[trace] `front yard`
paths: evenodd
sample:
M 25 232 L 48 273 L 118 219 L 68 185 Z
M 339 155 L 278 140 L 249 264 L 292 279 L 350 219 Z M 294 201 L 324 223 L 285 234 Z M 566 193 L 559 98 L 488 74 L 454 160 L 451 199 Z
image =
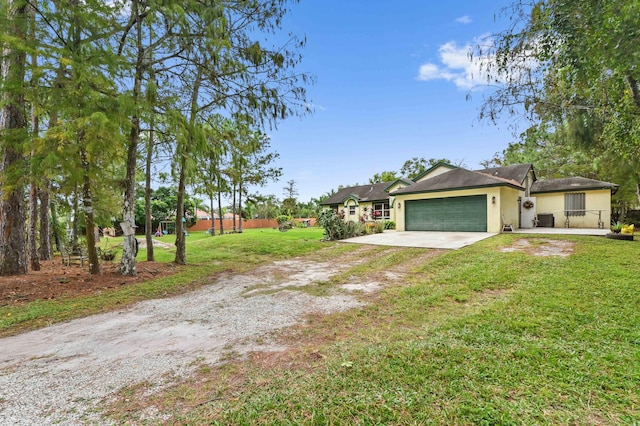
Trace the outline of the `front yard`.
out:
M 328 279 L 285 290 L 324 294 L 345 286 L 363 289 L 360 297 L 367 305 L 341 313 L 310 316 L 305 323 L 277 336 L 284 348 L 281 352 L 256 352 L 216 366 L 202 364 L 199 373 L 157 394 L 147 394 L 144 382 L 122 390 L 117 401 L 105 407 L 116 423 L 146 424 L 139 413 L 156 413 L 154 424 L 160 420 L 174 424 L 639 424 L 640 412 L 640 245 L 636 242 L 615 241 L 599 237 L 515 235 L 502 234 L 457 251 L 378 247 L 364 250 L 356 244 L 320 243 L 321 230 L 310 228 L 281 232 L 270 230 L 191 240 L 188 251 L 194 265 L 181 269 L 169 277 L 108 290 L 94 296 L 0 307 L 0 323 L 6 335 L 16 328 L 38 326 L 57 312 L 88 312 L 113 309 L 136 300 L 179 293 L 202 285 L 217 274 L 245 272 L 274 261 L 292 259 L 339 264 L 343 258 L 352 259 L 348 267 Z M 264 290 L 271 292 L 283 290 L 277 287 Z
M 308 324 L 283 337 L 292 349 L 278 354 L 255 353 L 249 360 L 239 360 L 217 368 L 204 368 L 201 375 L 159 396 L 137 400 L 138 407 L 157 406 L 178 424 L 602 424 L 637 424 L 640 419 L 640 247 L 635 243 L 616 242 L 596 237 L 548 237 L 501 235 L 458 251 L 441 253 L 413 262 L 427 251 L 392 248 L 318 286 L 335 286 L 351 282 L 379 281 L 384 272 L 393 269 L 398 277 L 364 308 L 328 317 L 310 319 Z M 121 413 L 133 407 L 127 402 L 116 410 Z M 405 265 L 403 274 L 393 265 Z

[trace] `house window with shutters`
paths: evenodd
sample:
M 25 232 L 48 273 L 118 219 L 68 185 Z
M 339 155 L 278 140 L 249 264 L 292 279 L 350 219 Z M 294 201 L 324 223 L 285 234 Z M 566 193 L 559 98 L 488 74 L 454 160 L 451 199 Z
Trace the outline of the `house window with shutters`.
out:
M 586 202 L 586 197 L 585 193 L 565 193 L 565 206 L 566 216 L 585 216 Z

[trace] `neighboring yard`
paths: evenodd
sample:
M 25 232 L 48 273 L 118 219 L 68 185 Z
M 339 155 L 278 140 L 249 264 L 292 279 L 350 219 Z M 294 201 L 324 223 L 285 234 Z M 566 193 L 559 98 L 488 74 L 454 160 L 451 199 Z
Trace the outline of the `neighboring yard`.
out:
M 211 282 L 222 273 L 244 274 L 275 261 L 289 260 L 305 266 L 320 262 L 340 268 L 331 277 L 297 287 L 257 286 L 246 290 L 274 294 L 283 290 L 322 296 L 350 287 L 366 305 L 340 313 L 310 316 L 306 322 L 280 332 L 274 339 L 287 349 L 231 356 L 223 363 L 214 366 L 201 363 L 197 374 L 159 392 L 149 393 L 150 383 L 133 383 L 104 407 L 115 423 L 156 424 L 161 419 L 169 424 L 480 424 L 639 424 L 640 414 L 640 244 L 595 237 L 500 235 L 454 252 L 409 248 L 375 248 L 349 244 L 320 242 L 321 230 L 310 228 L 286 232 L 253 230 L 219 237 L 188 236 L 188 259 L 194 264 L 154 281 L 129 283 L 76 299 L 13 303 L 0 307 L 0 332 L 5 334 L 92 312 L 117 309 L 133 301 L 176 294 Z M 170 249 L 158 249 L 158 261 L 171 259 Z

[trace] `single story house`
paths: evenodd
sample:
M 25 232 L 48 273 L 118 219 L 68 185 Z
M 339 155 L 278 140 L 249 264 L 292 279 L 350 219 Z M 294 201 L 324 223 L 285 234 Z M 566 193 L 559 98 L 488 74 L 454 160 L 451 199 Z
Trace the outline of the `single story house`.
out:
M 414 182 L 408 179 L 399 179 L 393 182 L 386 182 L 342 188 L 337 192 L 319 204 L 325 208 L 330 208 L 334 210 L 346 220 L 356 221 L 385 220 L 395 221 L 394 197 L 390 195 L 390 192 L 413 184 Z
M 345 220 L 368 220 L 383 219 L 395 221 L 397 230 L 502 232 L 505 224 L 511 224 L 516 228 L 531 228 L 536 226 L 586 228 L 608 228 L 611 218 L 611 196 L 618 188 L 617 184 L 579 177 L 542 180 L 536 180 L 533 164 L 522 164 L 472 171 L 445 163 L 438 163 L 413 180 L 403 179 L 392 182 L 344 188 L 322 203 L 326 208 L 332 208 L 344 215 Z

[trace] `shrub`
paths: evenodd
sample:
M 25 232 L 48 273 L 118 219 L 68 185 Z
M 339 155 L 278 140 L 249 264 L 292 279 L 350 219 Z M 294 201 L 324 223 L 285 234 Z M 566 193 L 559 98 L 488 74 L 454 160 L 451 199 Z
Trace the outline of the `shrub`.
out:
M 289 216 L 285 215 L 280 215 L 276 217 L 276 220 L 279 225 L 281 225 L 285 223 L 290 221 L 291 219 Z
M 318 224 L 324 228 L 325 236 L 325 240 L 339 240 L 364 235 L 366 231 L 365 224 L 358 222 L 349 221 L 347 222 L 343 221 L 335 211 L 331 210 L 323 210 L 318 217 Z
M 345 223 L 335 211 L 331 210 L 323 210 L 318 217 L 318 224 L 324 228 L 325 236 L 325 240 L 338 240 L 344 238 L 345 227 Z
M 349 221 L 344 224 L 346 224 L 345 231 L 345 236 L 342 238 L 350 238 L 360 236 L 366 234 L 366 226 L 364 223 L 360 222 Z
M 384 228 L 385 230 L 394 229 L 396 228 L 396 225 L 394 221 L 385 221 L 384 224 Z

